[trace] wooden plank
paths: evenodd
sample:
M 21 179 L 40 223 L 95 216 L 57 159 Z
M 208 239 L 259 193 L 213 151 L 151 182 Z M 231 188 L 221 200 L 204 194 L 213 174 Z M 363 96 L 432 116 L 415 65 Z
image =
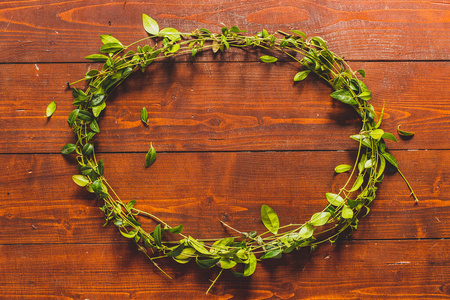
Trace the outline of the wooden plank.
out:
M 356 115 L 351 109 L 329 98 L 330 89 L 313 76 L 300 84 L 294 84 L 291 79 L 298 70 L 295 64 L 286 63 L 274 66 L 258 63 L 169 63 L 155 65 L 144 75 L 137 73 L 116 92 L 102 119 L 97 151 L 107 152 L 122 151 L 128 152 L 147 151 L 150 142 L 154 143 L 160 151 L 198 151 L 275 150 L 320 150 L 355 149 L 355 142 L 347 137 L 360 131 Z M 0 131 L 3 137 L 0 141 L 0 153 L 58 153 L 63 145 L 72 141 L 72 133 L 66 124 L 67 117 L 72 109 L 70 91 L 65 89 L 65 82 L 75 80 L 95 65 L 85 64 L 38 64 L 34 65 L 4 65 L 0 70 L 0 85 L 13 88 L 0 90 Z M 389 142 L 390 149 L 450 149 L 450 141 L 447 137 L 450 130 L 449 116 L 450 88 L 445 77 L 435 75 L 450 73 L 450 64 L 443 62 L 420 62 L 388 63 L 366 62 L 352 64 L 355 69 L 362 67 L 367 71 L 368 77 L 366 81 L 373 93 L 373 104 L 379 112 L 384 102 L 386 106 L 383 127 L 386 131 L 396 133 L 397 126 L 401 123 L 403 129 L 415 132 L 416 136 L 410 140 L 400 140 L 397 144 Z M 51 120 L 44 117 L 46 105 L 56 99 L 58 108 Z M 140 120 L 140 110 L 145 106 L 149 112 L 149 127 L 145 127 Z
M 247 152 L 191 153 L 160 153 L 155 164 L 149 170 L 144 167 L 144 154 L 103 154 L 108 181 L 124 201 L 137 200 L 137 207 L 157 215 L 173 226 L 184 224 L 186 233 L 199 238 L 214 238 L 233 234 L 220 225 L 221 220 L 243 231 L 263 230 L 259 215 L 261 204 L 268 204 L 280 215 L 281 224 L 305 222 L 316 212 L 321 210 L 326 205 L 325 192 L 337 192 L 347 178 L 346 174 L 334 175 L 334 166 L 343 163 L 352 163 L 353 152 L 303 152 L 267 152 L 251 153 Z M 0 155 L 0 164 L 4 170 L 0 176 L 0 194 L 3 200 L 0 210 L 0 244 L 95 243 L 126 242 L 111 224 L 104 229 L 102 214 L 98 207 L 102 204 L 90 194 L 72 182 L 71 175 L 76 173 L 76 167 L 71 159 L 58 155 Z M 363 219 L 353 238 L 358 239 L 450 238 L 450 229 L 447 225 L 450 221 L 450 170 L 440 167 L 450 165 L 449 151 L 393 151 L 403 170 L 421 201 L 416 206 L 399 174 L 387 175 L 378 192 L 376 201 L 372 204 L 370 215 Z M 146 228 L 153 228 L 155 223 L 143 220 Z
M 387 3 L 376 1 L 353 1 L 349 2 L 329 1 L 271 1 L 262 3 L 255 0 L 240 2 L 213 0 L 201 5 L 196 1 L 154 1 L 147 3 L 138 0 L 130 1 L 91 0 L 85 1 L 68 1 L 62 2 L 54 0 L 37 1 L 25 0 L 0 2 L 0 62 L 64 62 L 81 61 L 83 57 L 90 54 L 100 47 L 99 35 L 111 33 L 122 41 L 126 45 L 145 36 L 141 23 L 142 12 L 152 16 L 160 23 L 160 27 L 174 27 L 183 32 L 189 32 L 197 28 L 207 27 L 214 31 L 220 32 L 221 24 L 236 25 L 254 34 L 264 28 L 271 32 L 282 30 L 299 29 L 305 31 L 309 36 L 319 35 L 329 42 L 331 48 L 351 60 L 449 60 L 450 32 L 448 25 L 450 15 L 449 8 L 439 1 L 396 1 Z M 235 55 L 235 60 L 245 59 L 239 50 Z M 208 55 L 204 58 L 209 61 L 212 57 Z
M 234 298 L 259 299 L 277 298 L 288 299 L 388 299 L 396 298 L 407 299 L 442 299 L 450 297 L 448 286 L 448 278 L 450 274 L 448 249 L 450 240 L 422 240 L 420 241 L 361 241 L 343 242 L 336 246 L 326 246 L 309 255 L 308 251 L 287 255 L 280 260 L 268 261 L 259 264 L 254 275 L 249 278 L 236 278 L 226 271 L 211 290 L 211 295 L 204 295 L 210 282 L 218 273 L 214 270 L 202 270 L 193 263 L 179 266 L 174 262 L 161 260 L 157 262 L 174 278 L 169 280 L 141 255 L 132 252 L 129 245 L 96 244 L 56 245 L 0 245 L 0 263 L 6 268 L 1 268 L 0 297 L 10 299 L 24 299 L 44 297 L 48 299 L 58 298 L 85 299 L 226 299 Z

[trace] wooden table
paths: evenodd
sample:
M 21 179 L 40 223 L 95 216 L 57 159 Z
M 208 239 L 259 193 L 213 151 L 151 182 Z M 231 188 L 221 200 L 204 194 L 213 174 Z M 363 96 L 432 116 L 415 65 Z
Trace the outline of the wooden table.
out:
M 449 1 L 235 1 L 213 0 L 201 5 L 194 1 L 88 1 L 25 0 L 0 2 L 0 165 L 2 169 L 0 177 L 0 299 L 277 299 L 441 299 L 450 297 L 450 204 L 450 86 L 448 78 L 450 71 Z M 65 83 L 75 81 L 96 65 L 83 60 L 86 55 L 99 52 L 99 35 L 111 33 L 126 45 L 146 35 L 141 26 L 141 13 L 151 15 L 164 27 L 173 27 L 186 32 L 203 27 L 219 32 L 222 24 L 236 25 L 252 34 L 264 28 L 270 31 L 300 29 L 310 36 L 319 35 L 327 41 L 331 50 L 345 57 L 354 69 L 364 68 L 367 74 L 366 83 L 373 92 L 372 102 L 378 113 L 385 102 L 383 130 L 396 134 L 397 126 L 416 133 L 413 139 L 387 143 L 421 201 L 416 206 L 398 172 L 387 175 L 368 216 L 364 218 L 352 236 L 320 247 L 313 253 L 304 250 L 287 255 L 279 260 L 260 263 L 253 277 L 241 279 L 225 272 L 206 297 L 205 292 L 218 270 L 202 270 L 193 263 L 181 266 L 170 260 L 158 262 L 174 279 L 168 279 L 110 225 L 105 227 L 99 201 L 73 183 L 71 176 L 77 172 L 73 159 L 60 154 L 61 147 L 74 139 L 66 121 L 73 101 Z M 198 237 L 221 237 L 231 233 L 219 224 L 221 220 L 241 230 L 264 230 L 259 218 L 260 205 L 267 204 L 276 210 L 283 224 L 305 221 L 326 204 L 325 193 L 338 190 L 347 176 L 333 174 L 334 165 L 353 162 L 356 144 L 349 136 L 359 131 L 359 121 L 353 110 L 329 98 L 331 89 L 312 76 L 299 85 L 291 80 L 299 68 L 293 62 L 279 62 L 275 65 L 262 64 L 253 52 L 232 51 L 224 54 L 201 56 L 194 62 L 189 58 L 155 64 L 143 74 L 136 73 L 112 97 L 102 119 L 96 149 L 105 162 L 106 176 L 123 200 L 136 199 L 139 208 L 153 212 L 171 224 L 184 224 L 186 233 Z M 147 170 L 143 162 L 151 141 L 159 153 L 156 163 Z M 58 109 L 49 120 L 44 116 L 46 107 L 54 99 Z M 144 105 L 149 112 L 149 127 L 142 126 L 139 115 Z

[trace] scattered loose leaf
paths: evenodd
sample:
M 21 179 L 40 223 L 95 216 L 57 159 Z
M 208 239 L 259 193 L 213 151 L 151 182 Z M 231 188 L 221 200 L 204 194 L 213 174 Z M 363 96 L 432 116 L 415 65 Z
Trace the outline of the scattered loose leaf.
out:
M 57 102 L 53 101 L 47 106 L 46 111 L 46 117 L 51 117 L 56 110 L 57 106 L 56 107 L 56 103 Z
M 413 134 L 415 133 L 411 132 L 400 130 L 400 126 L 402 125 L 398 125 L 397 129 L 397 133 L 401 136 L 406 137 L 411 137 L 415 135 Z
M 152 165 L 155 161 L 157 156 L 156 151 L 152 145 L 152 143 L 150 147 L 150 148 L 146 155 L 145 160 L 145 166 L 148 167 Z
M 265 55 L 260 57 L 260 60 L 265 63 L 273 63 L 277 61 L 278 59 L 275 57 L 267 55 Z
M 342 164 L 335 167 L 335 172 L 338 173 L 343 173 L 348 171 L 352 169 L 352 166 L 347 164 Z
M 148 115 L 147 111 L 145 107 L 143 107 L 140 115 L 141 121 L 146 125 L 148 125 L 147 121 L 148 119 Z

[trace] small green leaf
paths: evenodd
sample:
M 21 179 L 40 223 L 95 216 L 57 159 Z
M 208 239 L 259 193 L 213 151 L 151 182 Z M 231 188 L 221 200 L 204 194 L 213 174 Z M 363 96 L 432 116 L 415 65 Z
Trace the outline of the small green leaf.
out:
M 352 169 L 352 166 L 347 164 L 342 164 L 335 167 L 335 172 L 339 174 L 339 173 L 343 173 L 348 171 Z
M 165 228 L 165 231 L 167 231 L 171 233 L 177 234 L 181 233 L 183 229 L 183 225 L 177 225 L 179 226 L 169 228 Z
M 179 31 L 174 28 L 173 28 L 168 27 L 161 30 L 158 35 L 161 36 L 166 37 L 170 40 L 173 41 L 177 41 L 181 39 L 181 35 Z
M 153 234 L 154 239 L 157 246 L 162 247 L 161 238 L 162 240 L 162 232 L 160 224 L 157 224 L 155 228 Z
M 80 186 L 83 187 L 89 184 L 89 178 L 83 175 L 73 175 L 72 178 L 75 183 Z
M 184 244 L 181 244 L 173 248 L 170 249 L 172 249 L 169 253 L 165 254 L 169 257 L 175 257 L 179 256 L 182 252 L 184 250 L 185 246 Z M 195 253 L 195 250 L 194 251 Z
M 381 139 L 384 134 L 384 131 L 381 129 L 374 129 L 376 130 L 372 130 L 369 134 L 373 139 L 377 140 Z
M 130 201 L 126 204 L 126 208 L 129 210 L 131 210 L 134 206 L 136 204 L 136 200 L 132 200 Z
M 260 57 L 260 60 L 265 63 L 273 63 L 277 61 L 278 59 L 275 57 L 267 55 L 265 55 Z
M 256 257 L 253 252 L 249 252 L 249 263 L 244 266 L 244 277 L 246 277 L 250 276 L 255 272 L 257 264 L 257 260 Z
M 96 106 L 92 107 L 92 111 L 94 116 L 97 117 L 99 116 L 102 110 L 106 107 L 106 103 L 104 102 L 102 102 L 102 103 Z
M 118 43 L 109 43 L 102 45 L 100 49 L 100 52 L 105 53 L 113 53 L 121 50 L 124 49 L 123 45 Z
M 69 127 L 72 127 L 75 122 L 77 118 L 79 113 L 79 109 L 77 109 L 73 110 L 69 115 L 68 120 Z
M 353 192 L 359 189 L 363 183 L 364 182 L 364 178 L 362 174 L 360 174 L 357 178 L 350 191 L 351 192 Z
M 266 205 L 262 205 L 261 208 L 261 219 L 263 223 L 268 230 L 274 234 L 278 234 L 279 224 L 279 219 L 277 215 L 273 209 Z
M 110 35 L 101 35 L 100 38 L 103 44 L 109 44 L 113 43 L 122 45 L 122 43 L 116 38 Z M 106 57 L 107 59 L 109 58 L 107 57 Z M 96 55 L 98 54 L 93 54 Z
M 156 151 L 152 145 L 152 143 L 150 147 L 150 148 L 146 155 L 145 160 L 145 166 L 148 167 L 152 165 L 155 161 L 157 156 Z
M 76 145 L 70 143 L 65 145 L 64 145 L 61 150 L 61 153 L 64 154 L 69 154 L 76 150 Z
M 46 117 L 51 117 L 56 110 L 56 103 L 57 102 L 53 101 L 47 106 L 46 111 Z
M 358 95 L 358 99 L 359 98 L 362 100 L 367 101 L 371 99 L 371 92 L 369 91 L 365 91 L 361 93 Z
M 84 156 L 88 156 L 93 153 L 94 149 L 94 146 L 90 143 L 86 143 L 83 147 L 82 149 L 82 153 Z
M 143 26 L 146 32 L 151 35 L 158 35 L 159 31 L 159 26 L 157 22 L 146 14 L 143 14 L 142 17 L 143 22 Z
M 332 215 L 328 212 L 318 212 L 320 213 L 315 213 L 311 218 L 310 223 L 314 226 L 318 227 L 323 225 L 326 224 L 331 216 Z
M 398 125 L 397 129 L 397 133 L 401 136 L 406 137 L 411 137 L 415 135 L 413 134 L 415 133 L 411 132 L 400 130 L 400 126 L 402 125 Z
M 386 153 L 382 153 L 383 157 L 390 163 L 395 167 L 398 169 L 399 168 L 398 163 L 394 156 L 392 154 L 385 152 Z
M 197 251 L 202 254 L 208 255 L 212 254 L 204 247 L 204 245 L 196 240 L 190 236 L 189 237 L 188 242 L 190 246 L 191 246 Z
M 198 257 L 196 257 L 196 261 L 197 265 L 201 267 L 202 268 L 206 269 L 214 267 L 216 264 L 221 258 L 204 259 L 198 259 Z
M 397 140 L 393 134 L 386 132 L 385 131 L 382 137 L 382 138 L 394 141 L 395 142 L 397 142 Z
M 379 117 L 376 125 L 375 128 L 379 128 L 381 125 L 382 119 L 383 119 L 385 104 L 385 102 L 383 102 L 383 106 L 380 114 L 380 117 Z
M 350 91 L 345 89 L 341 89 L 336 91 L 330 94 L 331 97 L 346 104 L 352 105 L 356 105 L 358 104 L 356 100 L 353 97 Z
M 312 71 L 310 70 L 303 70 L 305 71 L 301 71 L 297 73 L 294 77 L 294 81 L 296 82 L 304 80 L 309 74 Z
M 282 250 L 278 248 L 278 249 L 271 250 L 263 254 L 260 259 L 278 258 L 281 258 L 282 252 Z
M 98 133 L 100 132 L 100 129 L 96 120 L 94 118 L 90 124 L 90 128 L 93 132 Z
M 84 121 L 92 121 L 94 119 L 94 115 L 90 112 L 85 110 L 79 110 L 78 113 L 78 118 Z
M 374 160 L 370 159 L 366 161 L 364 167 L 366 169 L 372 168 L 374 166 L 375 162 Z
M 86 56 L 85 59 L 94 61 L 99 62 L 105 62 L 109 57 L 105 55 L 99 54 L 91 54 L 93 55 Z
M 223 269 L 230 269 L 234 267 L 237 263 L 235 261 L 228 258 L 221 258 L 219 262 L 218 261 L 218 266 Z
M 301 31 L 295 30 L 290 30 L 290 32 L 294 33 L 294 34 L 299 36 L 305 39 L 307 38 L 306 34 Z
M 379 157 L 379 166 L 376 179 L 378 179 L 383 173 L 385 169 L 386 161 L 386 160 L 382 155 L 380 156 Z
M 342 215 L 341 213 L 342 218 L 347 219 L 352 219 L 353 217 L 353 211 L 349 206 L 345 205 L 344 206 L 342 210 Z
M 98 172 L 100 176 L 103 176 L 104 174 L 104 166 L 103 159 L 100 159 L 100 160 L 97 167 Z
M 359 73 L 363 78 L 366 78 L 366 74 L 364 70 L 360 69 L 355 72 Z
M 148 125 L 147 121 L 148 119 L 148 115 L 147 111 L 145 107 L 143 107 L 141 111 L 140 117 L 142 122 L 146 125 Z
M 340 195 L 333 193 L 326 193 L 326 197 L 328 201 L 331 205 L 337 206 L 341 206 L 344 202 L 344 200 Z
M 307 223 L 301 228 L 301 230 L 299 232 L 299 237 L 303 239 L 307 239 L 311 237 L 312 236 L 314 231 L 314 227 L 311 224 Z
M 139 230 L 135 229 L 127 233 L 128 232 L 123 232 L 120 228 L 119 230 L 120 232 L 124 237 L 129 238 L 133 238 L 137 235 L 138 231 Z
M 177 256 L 173 257 L 173 258 L 176 262 L 184 264 L 190 261 L 191 258 L 195 256 L 194 253 L 195 255 L 196 250 L 192 248 L 184 248 L 181 253 Z

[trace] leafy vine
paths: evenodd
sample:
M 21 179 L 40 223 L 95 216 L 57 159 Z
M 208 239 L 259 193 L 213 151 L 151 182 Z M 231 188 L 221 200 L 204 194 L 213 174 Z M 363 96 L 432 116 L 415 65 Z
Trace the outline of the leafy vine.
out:
M 369 213 L 369 205 L 375 198 L 378 184 L 383 180 L 386 162 L 394 166 L 405 181 L 417 203 L 417 198 L 410 185 L 399 169 L 396 159 L 386 151 L 385 140 L 397 141 L 395 136 L 380 129 L 384 107 L 379 118 L 370 102 L 371 92 L 359 78 L 366 78 L 363 70 L 353 71 L 344 59 L 329 50 L 325 41 L 319 37 L 308 38 L 302 31 L 294 30 L 269 34 L 265 29 L 252 36 L 235 26 L 222 28 L 222 33 L 213 33 L 206 29 L 198 29 L 190 33 L 181 33 L 173 28 L 160 29 L 158 23 L 143 13 L 143 27 L 149 35 L 127 46 L 111 35 L 101 35 L 101 54 L 88 55 L 85 59 L 103 63 L 102 69 L 90 69 L 80 81 L 85 80 L 88 85 L 85 90 L 72 88 L 74 110 L 69 114 L 68 123 L 76 137 L 76 142 L 67 144 L 62 149 L 63 154 L 76 153 L 79 174 L 72 176 L 75 183 L 93 193 L 104 202 L 102 209 L 107 223 L 112 222 L 123 236 L 134 241 L 139 249 L 166 275 L 171 277 L 159 267 L 155 260 L 169 256 L 182 265 L 194 259 L 201 268 L 221 267 L 219 274 L 212 283 L 208 291 L 225 269 L 229 269 L 235 276 L 244 277 L 254 274 L 258 261 L 273 258 L 279 258 L 284 254 L 307 246 L 313 250 L 321 243 L 335 241 L 347 229 L 357 229 L 360 215 Z M 259 58 L 264 63 L 274 63 L 281 56 L 299 63 L 301 70 L 294 77 L 293 81 L 303 81 L 311 72 L 322 79 L 333 88 L 331 97 L 354 108 L 361 118 L 362 127 L 359 133 L 351 136 L 358 144 L 357 158 L 353 166 L 347 165 L 336 166 L 335 173 L 350 172 L 347 183 L 336 193 L 326 193 L 327 204 L 323 210 L 313 214 L 306 223 L 280 226 L 278 214 L 268 205 L 261 205 L 261 219 L 268 231 L 261 233 L 240 231 L 223 222 L 224 226 L 236 232 L 237 236 L 214 240 L 196 239 L 182 233 L 184 225 L 172 226 L 151 213 L 142 211 L 135 207 L 136 201 L 123 202 L 115 192 L 104 176 L 104 162 L 96 159 L 93 140 L 100 131 L 98 120 L 106 106 L 106 100 L 120 84 L 136 70 L 144 70 L 155 61 L 176 55 L 189 54 L 194 57 L 202 51 L 209 50 L 213 52 L 226 51 L 232 48 L 256 48 L 269 50 L 272 55 L 264 55 Z M 138 220 L 137 215 L 151 217 L 158 224 L 150 231 L 146 231 Z M 145 160 L 146 166 L 150 166 L 156 159 L 156 150 L 151 146 Z M 177 235 L 181 238 L 176 242 L 165 239 L 168 234 Z M 141 121 L 147 123 L 147 110 L 142 108 Z M 57 104 L 52 104 L 49 114 L 53 113 Z M 142 46 L 136 44 L 149 43 Z

